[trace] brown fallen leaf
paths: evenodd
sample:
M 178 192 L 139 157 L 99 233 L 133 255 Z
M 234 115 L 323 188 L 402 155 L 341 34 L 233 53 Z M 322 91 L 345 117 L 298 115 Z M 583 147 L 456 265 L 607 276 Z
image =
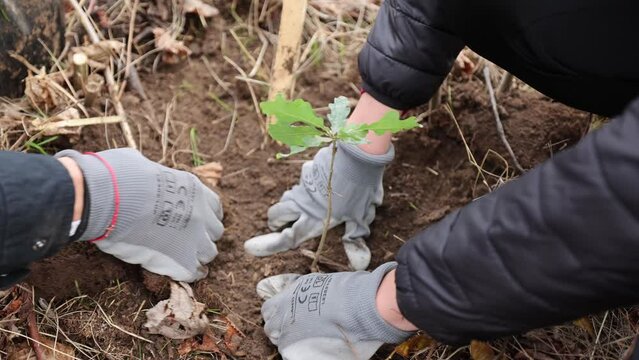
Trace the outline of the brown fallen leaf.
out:
M 155 37 L 155 42 L 156 48 L 162 51 L 162 60 L 168 64 L 177 64 L 183 59 L 191 55 L 191 50 L 183 43 L 185 42 L 176 39 L 177 34 L 175 34 L 162 28 L 157 27 L 152 30 Z
M 80 47 L 75 47 L 71 50 L 70 54 L 83 53 L 91 60 L 102 63 L 108 61 L 112 56 L 116 56 L 122 52 L 125 47 L 125 43 L 115 40 L 104 40 L 97 43 Z
M 58 341 L 57 343 L 48 338 L 42 338 L 40 347 L 46 360 L 68 360 L 77 359 L 75 355 L 75 349 L 71 346 Z M 34 352 L 30 344 L 26 343 L 23 343 L 10 351 L 7 360 L 37 360 Z
M 56 107 L 63 102 L 63 99 L 56 89 L 52 79 L 44 72 L 41 74 L 35 75 L 29 74 L 25 81 L 25 95 L 35 109 L 41 109 L 47 111 Z
M 215 339 L 210 331 L 208 331 L 200 337 L 202 338 L 193 337 L 186 340 L 179 346 L 178 351 L 178 355 L 186 355 L 194 351 L 205 351 L 220 354 L 221 352 L 219 348 L 216 343 L 216 339 Z
M 208 319 L 204 313 L 205 305 L 196 301 L 192 290 L 188 284 L 180 282 L 179 284 L 171 282 L 171 294 L 169 299 L 161 301 L 146 313 L 147 321 L 144 325 L 151 334 L 160 334 L 168 338 L 175 339 L 187 339 L 197 335 L 204 334 L 209 327 L 209 323 Z
M 493 360 L 496 356 L 492 348 L 489 344 L 485 342 L 478 341 L 472 340 L 469 348 L 471 359 L 476 360 Z
M 233 322 L 227 317 L 222 317 L 223 321 L 227 323 L 227 328 L 224 337 L 224 343 L 226 347 L 231 354 L 231 355 L 236 356 L 240 345 L 242 340 L 245 336 Z
M 201 0 L 184 0 L 184 9 L 185 13 L 194 13 L 202 17 L 206 18 L 215 16 L 219 15 L 219 10 L 215 7 L 211 5 L 205 3 Z
M 395 349 L 395 353 L 405 358 L 410 358 L 414 354 L 432 346 L 435 344 L 435 341 L 427 335 L 419 333 L 419 334 L 413 336 L 403 343 L 396 346 Z
M 468 76 L 472 75 L 476 69 L 476 65 L 473 60 L 472 60 L 468 49 L 463 49 L 458 55 L 455 61 L 455 70 L 459 70 L 463 73 Z
M 578 327 L 584 330 L 590 337 L 594 338 L 596 337 L 595 330 L 591 321 L 589 317 L 587 316 L 573 321 L 573 324 Z
M 212 162 L 207 164 L 193 168 L 192 170 L 194 174 L 195 174 L 208 184 L 213 187 L 217 186 L 222 175 L 223 170 L 223 166 L 218 162 Z

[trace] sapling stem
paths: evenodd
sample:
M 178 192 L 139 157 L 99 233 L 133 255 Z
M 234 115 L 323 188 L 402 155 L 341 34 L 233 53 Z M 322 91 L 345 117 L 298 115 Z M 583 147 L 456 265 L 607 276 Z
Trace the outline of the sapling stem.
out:
M 327 211 L 326 216 L 324 220 L 324 225 L 322 235 L 314 258 L 311 267 L 311 272 L 319 272 L 318 265 L 319 260 L 327 237 L 328 232 L 330 228 L 330 222 L 332 215 L 332 180 L 334 169 L 334 163 L 337 151 L 337 147 L 335 139 L 331 143 L 331 158 L 329 170 L 329 174 L 327 188 Z

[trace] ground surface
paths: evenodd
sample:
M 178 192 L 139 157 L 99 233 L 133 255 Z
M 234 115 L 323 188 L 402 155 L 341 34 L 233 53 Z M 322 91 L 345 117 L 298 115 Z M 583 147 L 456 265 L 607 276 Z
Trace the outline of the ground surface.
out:
M 290 161 L 276 161 L 273 156 L 280 148 L 268 143 L 262 150 L 263 137 L 250 95 L 244 82 L 234 80 L 236 72 L 222 57 L 227 55 L 245 69 L 251 68 L 237 49 L 229 45 L 222 54 L 220 31 L 226 24 L 221 19 L 204 36 L 191 44 L 194 54 L 188 62 L 174 67 L 160 67 L 157 73 L 142 72 L 142 80 L 150 100 L 150 106 L 133 95 L 127 95 L 125 101 L 145 156 L 157 161 L 163 158 L 161 137 L 156 128 L 164 122 L 167 105 L 174 100 L 175 106 L 171 113 L 169 138 L 174 141 L 166 165 L 181 167 L 192 166 L 192 159 L 190 150 L 189 129 L 196 128 L 199 136 L 199 151 L 206 161 L 220 161 L 224 167 L 224 175 L 217 190 L 224 201 L 226 233 L 217 244 L 220 254 L 211 265 L 208 277 L 193 286 L 197 300 L 229 316 L 246 336 L 239 347 L 247 359 L 267 359 L 276 353 L 261 330 L 260 301 L 255 292 L 255 284 L 266 276 L 288 272 L 307 272 L 311 261 L 294 251 L 266 258 L 255 258 L 245 254 L 242 245 L 245 240 L 266 232 L 266 210 L 290 187 L 297 182 L 302 160 L 313 156 L 309 154 Z M 144 316 L 140 311 L 167 297 L 169 289 L 164 281 L 102 253 L 90 244 L 75 244 L 54 257 L 35 264 L 29 282 L 35 286 L 36 295 L 59 306 L 70 302 L 69 311 L 59 318 L 59 328 L 72 340 L 103 352 L 99 358 L 170 359 L 178 358 L 176 350 L 179 343 L 145 333 L 142 327 Z M 385 203 L 378 210 L 368 243 L 373 252 L 372 268 L 391 259 L 403 242 L 456 207 L 462 206 L 487 191 L 469 160 L 457 127 L 446 111 L 440 110 L 424 121 L 424 128 L 401 135 L 395 141 L 397 157 L 384 175 Z M 529 89 L 519 88 L 500 100 L 505 128 L 513 148 L 523 166 L 528 169 L 581 138 L 588 129 L 589 115 L 560 105 Z M 479 163 L 491 149 L 510 161 L 498 138 L 485 87 L 478 78 L 459 76 L 450 82 L 451 105 L 465 139 Z M 318 107 L 326 106 L 337 95 L 355 96 L 350 83 L 358 84 L 354 54 L 347 57 L 339 77 L 327 73 L 321 62 L 303 74 L 297 85 L 298 93 Z M 218 74 L 233 85 L 238 99 L 239 119 L 230 147 L 222 155 L 216 155 L 224 146 L 230 123 L 230 112 L 206 95 L 213 90 L 232 108 L 234 100 L 215 86 L 200 56 L 205 56 Z M 518 340 L 526 355 L 511 349 L 508 353 L 510 358 L 558 358 L 559 352 L 582 351 L 579 344 L 571 346 L 559 341 L 544 341 L 532 336 Z M 96 151 L 125 144 L 117 126 L 85 128 L 76 149 Z M 513 173 L 504 173 L 504 162 L 494 155 L 489 154 L 483 168 L 502 177 L 486 176 L 490 187 L 511 177 Z M 111 320 L 122 328 L 154 340 L 153 345 L 137 341 L 116 328 L 106 325 L 89 298 L 99 302 Z M 338 238 L 343 229 L 331 231 L 326 256 L 335 262 L 347 264 Z M 265 95 L 265 88 L 255 84 L 260 99 Z M 318 241 L 310 241 L 302 248 L 315 249 Z M 458 352 L 458 357 L 467 358 L 467 352 Z

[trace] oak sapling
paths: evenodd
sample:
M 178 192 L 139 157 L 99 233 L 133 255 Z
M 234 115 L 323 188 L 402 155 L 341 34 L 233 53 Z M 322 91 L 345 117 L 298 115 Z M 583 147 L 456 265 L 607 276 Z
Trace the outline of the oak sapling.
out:
M 311 271 L 319 271 L 317 266 L 328 233 L 332 211 L 332 182 L 334 162 L 337 151 L 337 142 L 359 145 L 367 143 L 366 138 L 370 130 L 379 136 L 389 132 L 394 133 L 420 127 L 415 116 L 401 121 L 398 111 L 391 111 L 387 113 L 378 121 L 368 124 L 348 124 L 347 120 L 351 111 L 348 99 L 344 97 L 337 97 L 329 107 L 330 111 L 327 117 L 327 121 L 316 114 L 309 103 L 301 99 L 291 101 L 287 100 L 280 94 L 273 100 L 260 103 L 261 111 L 266 115 L 274 117 L 275 121 L 269 124 L 268 133 L 275 140 L 289 147 L 291 151 L 287 154 L 279 153 L 275 156 L 279 159 L 302 152 L 310 148 L 323 146 L 328 144 L 332 148 L 327 189 L 327 212 L 324 221 L 323 233 L 311 267 Z

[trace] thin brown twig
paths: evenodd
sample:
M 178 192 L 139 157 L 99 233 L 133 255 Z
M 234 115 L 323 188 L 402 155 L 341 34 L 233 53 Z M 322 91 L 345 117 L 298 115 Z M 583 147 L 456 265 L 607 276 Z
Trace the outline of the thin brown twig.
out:
M 311 266 L 311 271 L 318 272 L 318 263 L 320 259 L 330 226 L 331 222 L 332 212 L 332 181 L 334 169 L 334 163 L 337 151 L 337 145 L 335 141 L 332 141 L 332 147 L 331 158 L 329 170 L 329 175 L 327 185 L 327 210 L 326 217 L 324 220 L 324 225 L 323 232 L 321 237 L 320 242 Z
M 519 162 L 509 142 L 508 141 L 504 131 L 503 125 L 500 118 L 495 95 L 490 75 L 490 70 L 488 66 L 484 66 L 483 72 L 486 84 L 489 94 L 490 100 L 496 123 L 498 134 L 503 143 L 512 159 L 516 168 L 522 173 L 526 172 L 525 171 Z
M 31 294 L 30 299 L 25 299 L 25 306 L 27 306 L 28 315 L 27 320 L 27 324 L 29 335 L 31 338 L 35 340 L 30 343 L 34 351 L 37 360 L 46 360 L 46 359 L 40 346 L 42 342 L 41 336 L 37 326 L 36 315 L 34 309 L 33 300 L 33 293 L 21 288 L 19 289 L 22 293 L 23 298 L 26 298 L 26 294 L 29 293 Z

